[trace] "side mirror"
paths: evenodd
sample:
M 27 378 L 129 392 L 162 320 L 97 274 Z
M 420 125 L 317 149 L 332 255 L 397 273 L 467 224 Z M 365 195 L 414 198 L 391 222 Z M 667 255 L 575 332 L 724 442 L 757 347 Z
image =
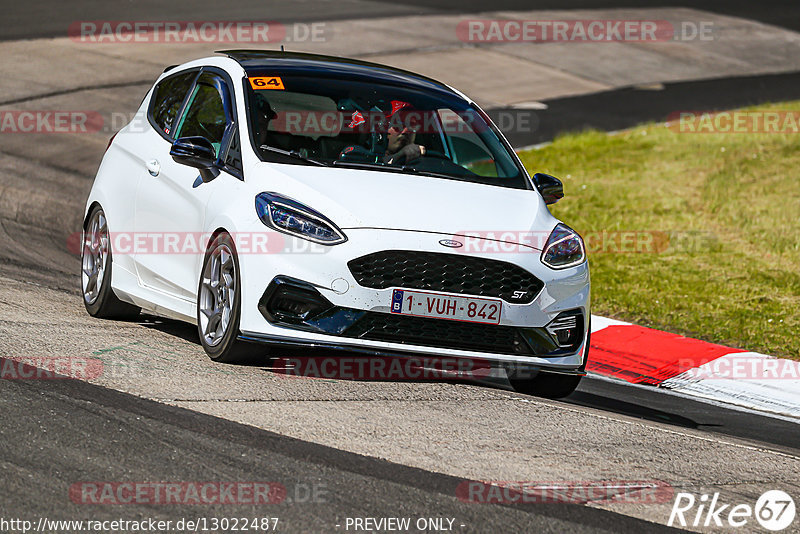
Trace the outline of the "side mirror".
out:
M 219 172 L 214 163 L 216 159 L 216 151 L 213 145 L 208 139 L 198 136 L 193 137 L 183 137 L 176 140 L 173 144 L 170 153 L 174 161 L 180 164 L 199 169 L 201 178 L 203 182 L 208 183 L 218 176 Z
M 549 205 L 554 204 L 564 196 L 563 185 L 560 180 L 550 175 L 542 173 L 535 173 L 532 178 L 536 188 L 542 196 L 546 204 Z

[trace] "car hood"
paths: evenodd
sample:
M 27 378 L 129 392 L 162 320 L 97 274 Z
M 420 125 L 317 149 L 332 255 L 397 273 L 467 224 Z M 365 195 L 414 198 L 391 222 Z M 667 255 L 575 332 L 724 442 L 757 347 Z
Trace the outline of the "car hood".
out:
M 532 190 L 520 190 L 452 180 L 391 172 L 269 163 L 258 163 L 246 179 L 261 191 L 274 192 L 294 199 L 325 215 L 342 229 L 373 228 L 440 233 L 451 236 L 469 235 L 501 241 L 519 243 L 541 249 L 541 236 L 546 237 L 558 221 L 550 213 L 539 194 Z M 537 236 L 531 239 L 531 232 Z

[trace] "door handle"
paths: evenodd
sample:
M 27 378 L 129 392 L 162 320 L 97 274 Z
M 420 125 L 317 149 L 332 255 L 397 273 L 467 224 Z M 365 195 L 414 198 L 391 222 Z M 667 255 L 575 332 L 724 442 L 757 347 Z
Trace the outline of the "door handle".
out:
M 145 163 L 145 167 L 146 167 L 150 175 L 154 177 L 158 176 L 160 172 L 160 163 L 156 159 L 150 160 Z

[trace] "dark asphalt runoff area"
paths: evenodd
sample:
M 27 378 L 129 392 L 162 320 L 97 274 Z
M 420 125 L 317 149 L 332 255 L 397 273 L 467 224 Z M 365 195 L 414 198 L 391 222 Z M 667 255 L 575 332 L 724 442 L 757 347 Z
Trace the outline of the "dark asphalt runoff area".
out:
M 515 123 L 527 126 L 504 132 L 512 145 L 516 147 L 523 147 L 550 141 L 558 134 L 592 129 L 604 131 L 614 131 L 633 127 L 642 123 L 663 121 L 673 118 L 677 110 L 690 112 L 727 110 L 767 103 L 793 100 L 800 97 L 800 71 L 780 74 L 730 77 L 705 80 L 659 84 L 657 88 L 646 88 L 628 87 L 585 95 L 544 100 L 547 109 L 541 110 L 505 108 L 491 109 L 487 113 L 500 125 L 504 117 L 512 117 Z

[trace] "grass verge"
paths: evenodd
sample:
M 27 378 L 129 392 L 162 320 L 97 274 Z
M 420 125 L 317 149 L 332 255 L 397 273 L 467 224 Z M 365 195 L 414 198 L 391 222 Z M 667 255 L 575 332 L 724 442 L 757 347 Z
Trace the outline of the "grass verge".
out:
M 565 198 L 551 208 L 552 213 L 586 237 L 592 275 L 593 313 L 740 348 L 800 360 L 800 133 L 681 133 L 662 124 L 651 124 L 613 135 L 594 131 L 564 135 L 542 149 L 523 151 L 520 155 L 528 170 L 556 175 L 564 182 Z M 747 111 L 800 111 L 800 101 L 751 108 Z

